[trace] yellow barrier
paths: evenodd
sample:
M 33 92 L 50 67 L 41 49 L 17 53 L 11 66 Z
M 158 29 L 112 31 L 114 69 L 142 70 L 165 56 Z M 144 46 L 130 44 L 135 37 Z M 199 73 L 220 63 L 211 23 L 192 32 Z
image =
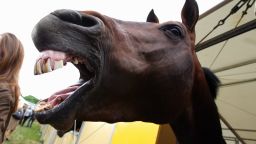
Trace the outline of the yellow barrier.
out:
M 110 144 L 155 144 L 157 136 L 159 125 L 154 124 L 150 123 L 138 122 L 133 122 L 131 123 L 117 123 L 112 139 L 112 143 Z
M 45 131 L 44 133 L 43 140 L 43 144 L 53 144 L 55 139 L 56 139 L 57 133 L 57 131 L 52 127 L 48 126 Z
M 59 137 L 57 134 L 57 132 L 54 128 L 49 125 L 42 125 L 41 129 L 41 133 L 42 133 L 41 139 L 43 142 L 43 144 L 75 144 L 76 140 L 77 140 L 77 136 L 75 135 L 74 135 L 73 131 L 66 133 L 63 137 Z
M 74 135 L 73 131 L 66 133 L 63 137 L 59 138 L 61 137 L 57 136 L 53 144 L 75 144 L 77 139 L 77 137 L 78 136 Z
M 82 126 L 82 130 L 81 128 L 80 133 L 79 139 L 77 144 L 110 144 L 112 136 L 115 126 L 115 124 L 110 124 L 102 122 L 84 122 Z
M 62 138 L 58 137 L 55 129 L 48 125 L 45 125 L 41 128 L 42 132 L 42 137 L 44 144 L 175 144 L 176 142 L 175 137 L 169 125 L 159 125 L 151 123 L 140 122 L 136 122 L 124 123 L 123 122 L 111 124 L 102 122 L 83 122 L 79 134 L 74 135 L 73 131 L 66 133 Z

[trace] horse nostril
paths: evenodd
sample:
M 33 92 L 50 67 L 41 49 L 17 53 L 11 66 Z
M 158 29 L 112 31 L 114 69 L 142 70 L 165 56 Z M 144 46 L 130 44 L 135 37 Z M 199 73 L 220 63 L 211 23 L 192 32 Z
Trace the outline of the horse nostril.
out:
M 77 11 L 65 9 L 60 9 L 62 10 L 57 10 L 51 13 L 53 15 L 54 15 L 60 19 L 67 22 L 75 24 L 80 25 L 87 27 L 92 27 L 98 24 L 97 20 L 91 16 L 83 14 L 81 14 Z
M 82 15 L 82 21 L 81 25 L 87 27 L 92 27 L 98 24 L 99 23 L 94 17 L 87 15 Z
M 60 9 L 62 10 L 57 10 L 51 13 L 53 15 L 64 21 L 77 24 L 80 23 L 81 23 L 81 16 L 77 11 L 65 9 Z

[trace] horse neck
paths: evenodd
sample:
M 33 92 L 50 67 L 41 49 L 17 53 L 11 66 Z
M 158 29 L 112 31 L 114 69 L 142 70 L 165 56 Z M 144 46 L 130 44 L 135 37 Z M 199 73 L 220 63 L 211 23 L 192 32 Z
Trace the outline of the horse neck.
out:
M 191 106 L 184 111 L 174 123 L 170 123 L 173 129 L 180 144 L 226 144 L 222 136 L 221 126 L 220 124 L 219 117 L 216 104 L 215 105 L 214 99 L 211 95 L 206 81 L 203 73 L 200 69 L 200 71 L 195 72 L 196 74 L 193 88 Z

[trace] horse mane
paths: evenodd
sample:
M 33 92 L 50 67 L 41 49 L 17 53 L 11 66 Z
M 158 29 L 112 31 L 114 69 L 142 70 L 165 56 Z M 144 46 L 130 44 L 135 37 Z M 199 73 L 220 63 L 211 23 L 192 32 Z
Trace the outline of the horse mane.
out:
M 210 92 L 213 98 L 216 99 L 218 91 L 219 85 L 220 85 L 220 81 L 216 75 L 209 69 L 205 67 L 201 68 L 203 69 L 205 77 L 207 81 L 208 87 L 209 85 Z

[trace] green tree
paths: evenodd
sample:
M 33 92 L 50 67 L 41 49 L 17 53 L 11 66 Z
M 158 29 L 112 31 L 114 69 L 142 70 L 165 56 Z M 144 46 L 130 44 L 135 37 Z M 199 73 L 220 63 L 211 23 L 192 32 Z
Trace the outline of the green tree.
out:
M 24 96 L 24 99 L 30 102 L 35 104 L 38 103 L 39 99 L 38 99 L 35 97 L 31 95 L 27 95 L 29 96 Z

